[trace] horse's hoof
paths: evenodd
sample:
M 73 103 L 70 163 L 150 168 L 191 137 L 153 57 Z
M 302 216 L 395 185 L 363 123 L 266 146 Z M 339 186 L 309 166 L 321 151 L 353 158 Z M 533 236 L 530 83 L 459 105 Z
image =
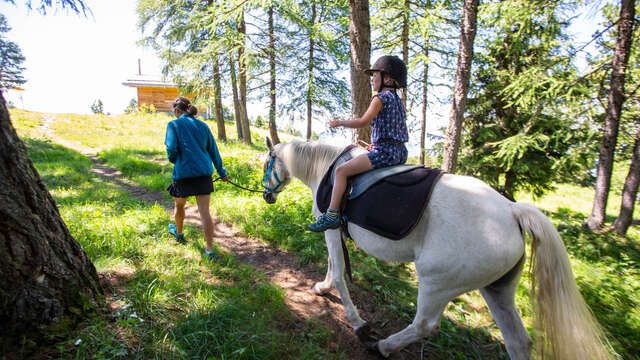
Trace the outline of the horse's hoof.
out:
M 384 356 L 380 351 L 378 347 L 378 343 L 377 341 L 375 342 L 369 342 L 366 344 L 366 348 L 368 352 L 380 359 L 384 359 L 388 358 Z
M 311 288 L 313 292 L 317 295 L 321 296 L 324 295 L 329 292 L 330 289 L 321 290 L 321 289 L 318 284 L 321 284 L 319 283 L 315 283 Z
M 322 294 L 319 290 L 318 288 L 317 283 L 313 285 L 312 284 L 311 289 L 314 293 L 314 294 L 318 295 L 322 295 Z
M 364 343 L 369 342 L 372 340 L 371 333 L 371 326 L 370 328 L 368 321 L 361 326 L 357 329 L 356 328 L 355 333 L 359 340 Z

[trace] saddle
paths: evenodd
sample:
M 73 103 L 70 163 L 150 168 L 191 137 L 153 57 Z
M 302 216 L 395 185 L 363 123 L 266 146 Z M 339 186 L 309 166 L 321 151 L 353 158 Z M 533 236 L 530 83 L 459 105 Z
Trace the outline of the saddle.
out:
M 393 240 L 400 240 L 410 233 L 421 218 L 429 200 L 433 187 L 444 171 L 425 167 L 420 165 L 398 165 L 371 170 L 362 174 L 349 178 L 342 204 L 342 214 L 347 220 L 377 234 Z M 325 212 L 329 206 L 335 170 L 340 165 L 361 153 L 355 146 L 349 146 L 338 157 L 326 172 L 319 186 L 316 196 L 316 202 L 320 211 Z

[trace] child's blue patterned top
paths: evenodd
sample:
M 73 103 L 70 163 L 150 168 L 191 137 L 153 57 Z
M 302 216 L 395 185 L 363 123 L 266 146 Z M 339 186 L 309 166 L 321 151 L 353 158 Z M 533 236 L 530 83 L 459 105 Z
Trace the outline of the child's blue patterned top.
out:
M 390 139 L 400 142 L 404 142 L 408 141 L 408 132 L 406 122 L 405 109 L 400 98 L 394 91 L 386 90 L 375 95 L 382 101 L 383 107 L 382 109 L 371 122 L 372 133 L 371 134 L 371 142 L 374 144 L 383 139 Z

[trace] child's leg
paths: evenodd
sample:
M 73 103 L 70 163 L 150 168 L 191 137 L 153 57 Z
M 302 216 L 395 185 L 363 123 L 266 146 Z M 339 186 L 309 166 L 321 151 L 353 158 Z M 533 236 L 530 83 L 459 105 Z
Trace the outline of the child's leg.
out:
M 188 198 L 180 198 L 174 197 L 174 217 L 176 225 L 177 233 L 182 235 L 183 231 L 183 226 L 185 215 L 185 206 Z
M 320 216 L 315 223 L 309 225 L 309 230 L 316 232 L 321 232 L 330 229 L 337 229 L 340 225 L 340 220 L 337 214 L 346 186 L 347 177 L 361 173 L 362 173 L 373 168 L 373 167 L 366 153 L 353 159 L 352 159 L 338 167 L 335 172 L 334 185 L 332 191 L 331 201 L 327 212 Z
M 328 209 L 338 210 L 346 187 L 347 177 L 365 172 L 374 168 L 366 153 L 362 154 L 337 167 L 335 172 L 334 185 L 332 190 L 331 201 Z
M 214 229 L 214 225 L 209 211 L 210 195 L 197 195 L 196 200 L 204 230 L 204 235 L 206 243 L 206 252 L 212 252 L 213 250 L 212 242 Z

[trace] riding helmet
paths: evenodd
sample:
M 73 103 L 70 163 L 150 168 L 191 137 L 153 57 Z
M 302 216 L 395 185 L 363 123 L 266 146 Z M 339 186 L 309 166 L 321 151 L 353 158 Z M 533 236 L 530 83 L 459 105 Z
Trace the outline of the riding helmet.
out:
M 407 69 L 405 63 L 399 57 L 395 56 L 386 55 L 381 57 L 377 59 L 372 68 L 365 70 L 370 76 L 373 71 L 379 71 L 392 77 L 398 84 L 398 88 L 403 88 L 407 86 Z

